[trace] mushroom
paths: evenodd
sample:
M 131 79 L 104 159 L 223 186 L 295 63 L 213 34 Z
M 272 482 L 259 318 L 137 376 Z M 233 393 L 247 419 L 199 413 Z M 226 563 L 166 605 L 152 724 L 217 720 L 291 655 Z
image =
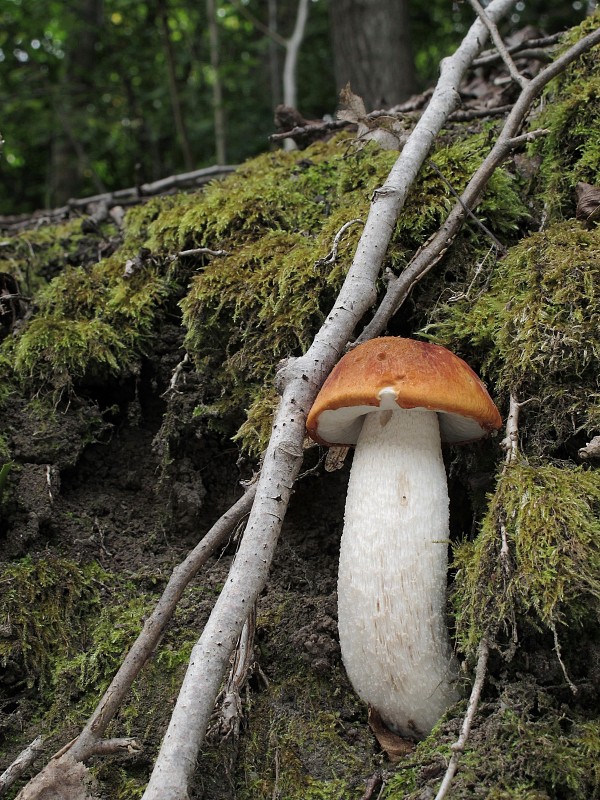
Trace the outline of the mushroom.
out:
M 449 503 L 445 470 L 441 452 L 441 442 L 462 443 L 478 439 L 501 425 L 501 417 L 481 381 L 465 362 L 441 346 L 395 337 L 385 337 L 364 342 L 343 357 L 328 377 L 306 419 L 309 436 L 324 445 L 356 445 L 349 481 L 339 562 L 338 591 L 339 633 L 343 662 L 356 693 L 377 712 L 389 729 L 406 738 L 420 739 L 427 735 L 449 706 L 459 698 L 457 663 L 452 653 L 445 616 L 449 528 Z

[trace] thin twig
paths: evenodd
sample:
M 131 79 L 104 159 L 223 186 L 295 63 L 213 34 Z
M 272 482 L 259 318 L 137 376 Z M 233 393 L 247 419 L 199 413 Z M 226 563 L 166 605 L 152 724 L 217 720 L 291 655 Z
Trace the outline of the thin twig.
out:
M 564 36 L 564 32 L 559 32 L 546 37 L 525 40 L 507 48 L 509 54 L 516 55 L 520 58 L 531 57 L 532 53 L 541 60 L 551 60 L 544 48 L 550 47 L 560 41 Z M 487 50 L 482 53 L 480 57 L 474 60 L 473 65 L 475 67 L 487 65 L 496 61 L 501 60 L 501 54 L 496 50 Z
M 476 713 L 487 672 L 487 665 L 489 654 L 489 647 L 487 639 L 483 638 L 480 643 L 478 650 L 478 659 L 475 674 L 475 678 L 469 699 L 466 713 L 463 721 L 459 738 L 451 747 L 453 752 L 441 785 L 434 800 L 442 800 L 447 794 L 458 767 L 458 763 L 461 755 L 464 751 L 470 732 L 473 720 Z
M 178 363 L 173 370 L 169 385 L 165 391 L 161 395 L 162 398 L 169 396 L 171 394 L 182 394 L 177 388 L 179 381 L 190 361 L 189 352 L 188 354 L 187 350 L 182 360 L 178 362 Z
M 348 230 L 353 224 L 360 224 L 364 226 L 364 221 L 357 218 L 347 222 L 339 229 L 334 238 L 332 248 L 326 257 L 319 259 L 315 262 L 315 267 L 322 266 L 331 266 L 337 261 L 338 249 L 341 238 L 347 229 Z
M 200 247 L 181 251 L 174 255 L 170 256 L 171 260 L 174 260 L 181 257 L 196 255 L 205 254 L 217 257 L 220 257 L 228 255 L 228 251 L 222 250 L 215 250 L 208 248 L 204 247 Z
M 478 218 L 469 207 L 464 204 L 460 196 L 443 174 L 439 168 L 433 161 L 430 160 L 426 163 L 436 172 L 447 187 L 452 195 L 456 197 L 458 201 L 463 207 L 465 212 L 483 232 L 487 236 L 491 239 L 500 254 L 506 254 L 506 248 L 482 222 Z
M 515 396 L 511 392 L 509 403 L 509 412 L 506 424 L 506 433 L 505 437 L 501 443 L 501 447 L 505 453 L 505 463 L 509 464 L 513 463 L 517 460 L 518 456 L 519 417 L 522 404 L 518 402 Z
M 563 673 L 563 675 L 573 695 L 577 695 L 578 691 L 577 688 L 571 679 L 567 671 L 566 666 L 562 658 L 562 652 L 555 624 L 553 621 L 550 621 L 549 626 L 552 631 L 554 640 L 554 650 Z
M 471 6 L 488 29 L 496 47 L 511 76 L 523 90 L 529 82 L 518 70 L 499 33 L 497 27 L 489 18 L 484 9 L 477 0 L 468 0 Z
M 254 640 L 256 628 L 256 603 L 248 615 L 231 659 L 232 663 L 229 675 L 222 692 L 217 699 L 218 710 L 215 715 L 216 719 L 207 732 L 207 738 L 215 739 L 216 736 L 221 741 L 229 738 L 238 739 L 243 715 L 241 693 L 250 669 L 253 665 L 254 659 Z

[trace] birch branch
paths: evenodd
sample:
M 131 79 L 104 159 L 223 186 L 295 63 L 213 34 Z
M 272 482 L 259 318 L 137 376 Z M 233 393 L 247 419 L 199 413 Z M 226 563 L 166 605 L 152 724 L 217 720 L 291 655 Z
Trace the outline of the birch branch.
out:
M 471 179 L 440 230 L 417 254 L 401 274 L 388 284 L 386 293 L 373 318 L 358 338 L 356 344 L 380 334 L 400 307 L 414 286 L 437 262 L 444 254 L 456 236 L 467 215 L 467 211 L 474 208 L 494 171 L 515 147 L 523 143 L 523 138 L 517 134 L 532 105 L 550 80 L 555 77 L 583 53 L 600 42 L 600 29 L 597 29 L 575 44 L 533 78 L 522 92 L 509 115 L 495 144 Z M 524 136 L 543 134 L 540 130 Z M 489 16 L 490 7 L 486 10 Z
M 469 0 L 470 5 L 489 30 L 492 39 L 513 80 L 517 83 L 524 89 L 529 82 L 518 70 L 498 31 L 497 26 L 490 21 L 484 9 L 477 0 Z
M 0 776 L 0 795 L 1 797 L 32 764 L 41 751 L 43 746 L 42 736 L 38 736 L 22 751 L 12 763 Z
M 334 306 L 305 355 L 285 365 L 282 376 L 284 388 L 265 455 L 254 503 L 247 527 L 226 583 L 192 655 L 173 714 L 143 800 L 188 800 L 187 789 L 229 659 L 248 614 L 265 583 L 293 486 L 301 465 L 306 415 L 322 382 L 334 365 L 360 320 L 376 299 L 376 282 L 395 224 L 408 192 L 438 133 L 459 101 L 458 88 L 467 68 L 479 53 L 487 38 L 487 31 L 481 20 L 476 20 L 454 55 L 442 61 L 440 78 L 428 107 L 424 112 L 382 187 L 374 194 L 368 218 L 352 264 Z M 515 0 L 492 0 L 487 9 L 488 16 L 495 22 L 513 6 Z

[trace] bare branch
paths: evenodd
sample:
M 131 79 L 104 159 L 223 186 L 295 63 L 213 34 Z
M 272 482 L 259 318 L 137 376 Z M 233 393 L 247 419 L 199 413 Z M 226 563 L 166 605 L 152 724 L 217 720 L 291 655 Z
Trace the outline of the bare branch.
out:
M 205 254 L 217 257 L 220 257 L 228 255 L 228 251 L 222 250 L 215 250 L 205 247 L 200 247 L 181 251 L 173 256 L 170 257 L 174 260 L 180 257 L 188 256 Z
M 365 225 L 363 221 L 359 219 L 352 219 L 347 222 L 339 229 L 334 238 L 332 248 L 326 257 L 319 259 L 315 262 L 315 267 L 326 265 L 333 265 L 337 259 L 339 244 L 343 235 L 352 225 L 357 224 Z
M 551 47 L 563 38 L 565 32 L 559 32 L 546 37 L 525 40 L 507 48 L 509 54 L 516 55 L 520 58 L 531 57 L 546 61 L 552 60 L 550 55 L 546 52 L 545 48 Z M 481 56 L 474 60 L 473 65 L 475 67 L 487 65 L 502 59 L 502 57 L 498 51 L 494 50 L 491 50 L 482 52 Z
M 256 492 L 256 482 L 248 486 L 244 495 L 221 517 L 180 565 L 176 566 L 162 595 L 151 615 L 147 619 L 140 634 L 132 646 L 100 702 L 78 738 L 71 748 L 70 755 L 77 760 L 85 760 L 90 754 L 94 753 L 107 726 L 121 705 L 135 678 L 156 647 L 186 587 L 212 554 L 223 545 L 250 509 Z
M 491 239 L 498 252 L 503 254 L 507 251 L 504 246 L 494 235 L 475 215 L 463 202 L 461 198 L 434 162 L 429 159 L 428 163 L 431 168 L 438 174 L 449 190 L 457 199 L 459 203 L 463 206 L 464 211 L 483 232 L 487 236 Z
M 116 738 L 97 741 L 94 745 L 93 752 L 94 755 L 110 755 L 118 753 L 127 754 L 138 753 L 142 751 L 141 745 L 133 738 L 125 737 L 127 738 Z
M 586 446 L 582 448 L 578 451 L 578 456 L 582 459 L 600 458 L 600 436 L 594 436 L 590 442 L 588 442 Z
M 517 401 L 515 397 L 511 392 L 509 404 L 509 412 L 506 424 L 506 434 L 501 444 L 502 449 L 505 451 L 505 463 L 508 464 L 514 463 L 518 457 L 519 436 L 518 429 L 520 409 L 522 404 Z
M 510 74 L 513 79 L 521 88 L 525 88 L 529 81 L 518 71 L 498 31 L 497 27 L 488 17 L 484 9 L 477 0 L 468 0 L 471 6 L 488 29 L 496 47 Z
M 465 748 L 470 732 L 473 720 L 477 710 L 487 671 L 487 665 L 489 654 L 489 646 L 486 639 L 482 639 L 479 646 L 475 678 L 458 740 L 452 746 L 453 752 L 441 785 L 434 800 L 443 800 L 446 796 L 457 770 L 459 759 Z
M 4 794 L 33 763 L 42 750 L 43 740 L 40 735 L 24 749 L 4 772 L 0 776 L 0 797 Z

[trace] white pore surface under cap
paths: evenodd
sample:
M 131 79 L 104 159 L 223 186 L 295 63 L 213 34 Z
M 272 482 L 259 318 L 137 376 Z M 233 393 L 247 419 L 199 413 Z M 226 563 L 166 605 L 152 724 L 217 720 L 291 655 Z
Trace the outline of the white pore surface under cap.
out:
M 366 415 L 385 408 L 397 409 L 396 392 L 392 387 L 385 387 L 379 392 L 378 397 L 380 403 L 379 407 L 371 405 L 359 405 L 342 407 L 321 412 L 318 422 L 318 434 L 322 440 L 331 444 L 356 444 Z M 483 437 L 487 432 L 476 420 L 458 413 L 453 413 L 437 409 L 430 409 L 437 412 L 441 437 L 444 442 L 454 443 L 469 442 Z
M 346 671 L 358 695 L 377 710 L 386 724 L 401 735 L 419 739 L 425 736 L 459 694 L 456 687 L 456 666 L 450 649 L 445 617 L 448 538 L 449 534 L 447 486 L 436 413 L 423 409 L 400 410 L 394 405 L 394 410 L 372 410 L 367 414 L 357 443 L 349 483 L 340 557 L 338 589 L 340 643 Z M 382 398 L 382 408 L 388 403 Z

